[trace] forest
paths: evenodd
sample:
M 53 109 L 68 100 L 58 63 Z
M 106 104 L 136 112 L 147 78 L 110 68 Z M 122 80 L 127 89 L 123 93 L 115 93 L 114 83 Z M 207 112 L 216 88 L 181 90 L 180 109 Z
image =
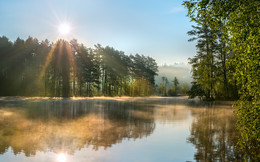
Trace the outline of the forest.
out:
M 123 52 L 108 46 L 103 48 L 99 43 L 93 48 L 88 48 L 82 44 L 78 43 L 76 39 L 69 41 L 63 40 L 59 40 L 54 43 L 50 43 L 47 39 L 40 42 L 35 38 L 29 37 L 25 40 L 18 38 L 13 42 L 3 35 L 0 39 L 0 67 L 1 71 L 0 76 L 0 96 L 44 96 L 55 97 L 86 96 L 148 96 L 154 93 L 155 83 L 154 78 L 158 71 L 158 66 L 154 59 L 148 56 L 138 54 L 132 55 L 127 55 Z
M 260 121 L 259 117 L 260 109 L 260 46 L 260 23 L 260 2 L 255 0 L 242 1 L 240 0 L 220 0 L 216 1 L 210 0 L 191 0 L 184 1 L 183 5 L 189 10 L 187 15 L 194 24 L 192 30 L 187 33 L 192 37 L 189 41 L 197 41 L 197 53 L 194 57 L 189 59 L 191 66 L 192 64 L 193 80 L 192 87 L 189 93 L 190 97 L 198 96 L 206 100 L 222 99 L 239 99 L 234 106 L 236 107 L 235 114 L 237 121 L 236 125 L 240 133 L 239 140 L 236 148 L 243 150 L 245 159 L 252 161 L 259 161 L 260 157 Z
M 108 46 L 104 47 L 98 44 L 91 48 L 87 47 L 75 39 L 69 41 L 60 39 L 53 43 L 48 40 L 40 41 L 36 38 L 29 37 L 25 40 L 18 37 L 15 41 L 11 41 L 5 36 L 0 36 L 0 96 L 39 96 L 56 97 L 89 96 L 149 96 L 155 94 L 163 96 L 175 96 L 180 94 L 185 95 L 187 91 L 190 98 L 198 97 L 202 100 L 206 101 L 223 100 L 234 100 L 234 115 L 236 120 L 236 127 L 239 132 L 239 139 L 236 146 L 237 150 L 242 150 L 243 154 L 241 156 L 247 161 L 259 161 L 260 157 L 260 77 L 260 4 L 259 0 L 184 0 L 183 5 L 188 11 L 187 15 L 193 24 L 192 29 L 187 33 L 190 37 L 189 41 L 196 41 L 196 55 L 188 60 L 192 68 L 192 86 L 188 92 L 188 86 L 183 83 L 180 89 L 178 78 L 175 77 L 173 81 L 169 81 L 166 76 L 162 76 L 162 81 L 160 85 L 155 86 L 155 77 L 158 72 L 158 66 L 155 60 L 151 57 L 138 54 L 132 55 L 127 55 L 122 51 L 113 48 Z M 173 82 L 172 88 L 169 88 L 169 82 Z

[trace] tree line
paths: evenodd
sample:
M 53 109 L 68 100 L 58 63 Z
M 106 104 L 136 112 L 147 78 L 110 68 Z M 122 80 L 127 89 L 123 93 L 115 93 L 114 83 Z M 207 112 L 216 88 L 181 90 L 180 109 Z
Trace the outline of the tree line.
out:
M 187 0 L 182 4 L 189 10 L 187 15 L 196 25 L 187 33 L 193 37 L 189 41 L 197 40 L 197 55 L 189 60 L 192 67 L 194 84 L 189 92 L 191 97 L 198 96 L 208 100 L 219 99 L 239 99 L 236 105 L 236 109 L 235 113 L 238 118 L 237 123 L 237 129 L 241 132 L 237 147 L 245 152 L 244 159 L 252 161 L 260 161 L 260 121 L 259 117 L 260 109 L 260 45 L 260 29 L 260 3 L 256 0 L 249 0 L 245 1 L 241 0 Z
M 180 84 L 178 78 L 176 77 L 171 81 L 173 84 L 174 85 L 170 86 L 170 82 L 168 78 L 164 76 L 161 78 L 162 80 L 160 84 L 157 89 L 157 94 L 161 96 L 174 96 L 187 95 L 189 88 L 188 84 L 184 82 L 183 81 L 180 87 L 179 84 Z
M 7 37 L 3 36 L 0 39 L 0 96 L 48 96 L 53 97 L 88 96 L 120 96 L 124 95 L 131 96 L 147 96 L 153 94 L 155 89 L 155 82 L 154 78 L 158 71 L 158 67 L 156 61 L 151 57 L 138 54 L 132 55 L 127 55 L 123 52 L 108 46 L 104 47 L 98 44 L 93 48 L 88 48 L 83 44 L 78 43 L 76 39 L 69 41 L 63 40 L 59 40 L 54 43 L 50 43 L 47 39 L 41 42 L 35 38 L 29 37 L 25 40 L 18 37 L 14 42 L 10 41 Z

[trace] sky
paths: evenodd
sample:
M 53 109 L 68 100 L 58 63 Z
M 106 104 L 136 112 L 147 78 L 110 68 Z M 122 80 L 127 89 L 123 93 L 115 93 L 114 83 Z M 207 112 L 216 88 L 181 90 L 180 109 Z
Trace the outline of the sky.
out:
M 189 57 L 193 57 L 196 53 L 195 42 L 188 42 L 189 37 L 186 33 L 192 29 L 190 19 L 186 16 L 187 12 L 182 5 L 182 0 L 0 0 L 0 36 L 7 36 L 11 41 L 15 41 L 19 37 L 26 40 L 29 36 L 42 40 L 49 39 L 52 43 L 59 39 L 64 39 L 69 40 L 74 38 L 88 47 L 93 47 L 98 43 L 104 46 L 111 46 L 118 50 L 124 51 L 127 54 L 142 54 L 148 56 L 153 57 L 159 65 L 171 65 L 175 63 L 187 63 Z M 60 24 L 65 23 L 70 24 L 71 30 L 67 35 L 61 35 L 58 30 Z

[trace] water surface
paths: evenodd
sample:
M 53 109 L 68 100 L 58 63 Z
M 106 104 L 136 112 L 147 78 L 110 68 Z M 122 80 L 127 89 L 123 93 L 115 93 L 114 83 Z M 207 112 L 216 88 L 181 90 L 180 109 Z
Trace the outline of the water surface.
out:
M 202 103 L 197 100 L 190 100 L 185 97 L 167 98 L 154 97 L 150 98 L 82 98 L 62 99 L 58 98 L 54 99 L 42 98 L 22 98 L 2 97 L 0 100 L 0 161 L 21 162 L 25 161 L 34 162 L 55 162 L 112 161 L 122 161 L 127 162 L 140 161 L 144 162 L 163 161 L 235 161 L 239 159 L 239 154 L 234 148 L 236 141 L 235 120 L 231 103 L 226 102 L 206 103 Z

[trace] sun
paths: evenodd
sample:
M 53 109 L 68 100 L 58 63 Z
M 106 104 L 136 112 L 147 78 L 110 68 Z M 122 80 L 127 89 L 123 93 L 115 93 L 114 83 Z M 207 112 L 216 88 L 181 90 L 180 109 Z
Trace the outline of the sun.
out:
M 61 23 L 63 24 L 60 24 L 58 29 L 60 34 L 64 35 L 69 34 L 70 30 L 71 30 L 70 25 L 66 23 Z

